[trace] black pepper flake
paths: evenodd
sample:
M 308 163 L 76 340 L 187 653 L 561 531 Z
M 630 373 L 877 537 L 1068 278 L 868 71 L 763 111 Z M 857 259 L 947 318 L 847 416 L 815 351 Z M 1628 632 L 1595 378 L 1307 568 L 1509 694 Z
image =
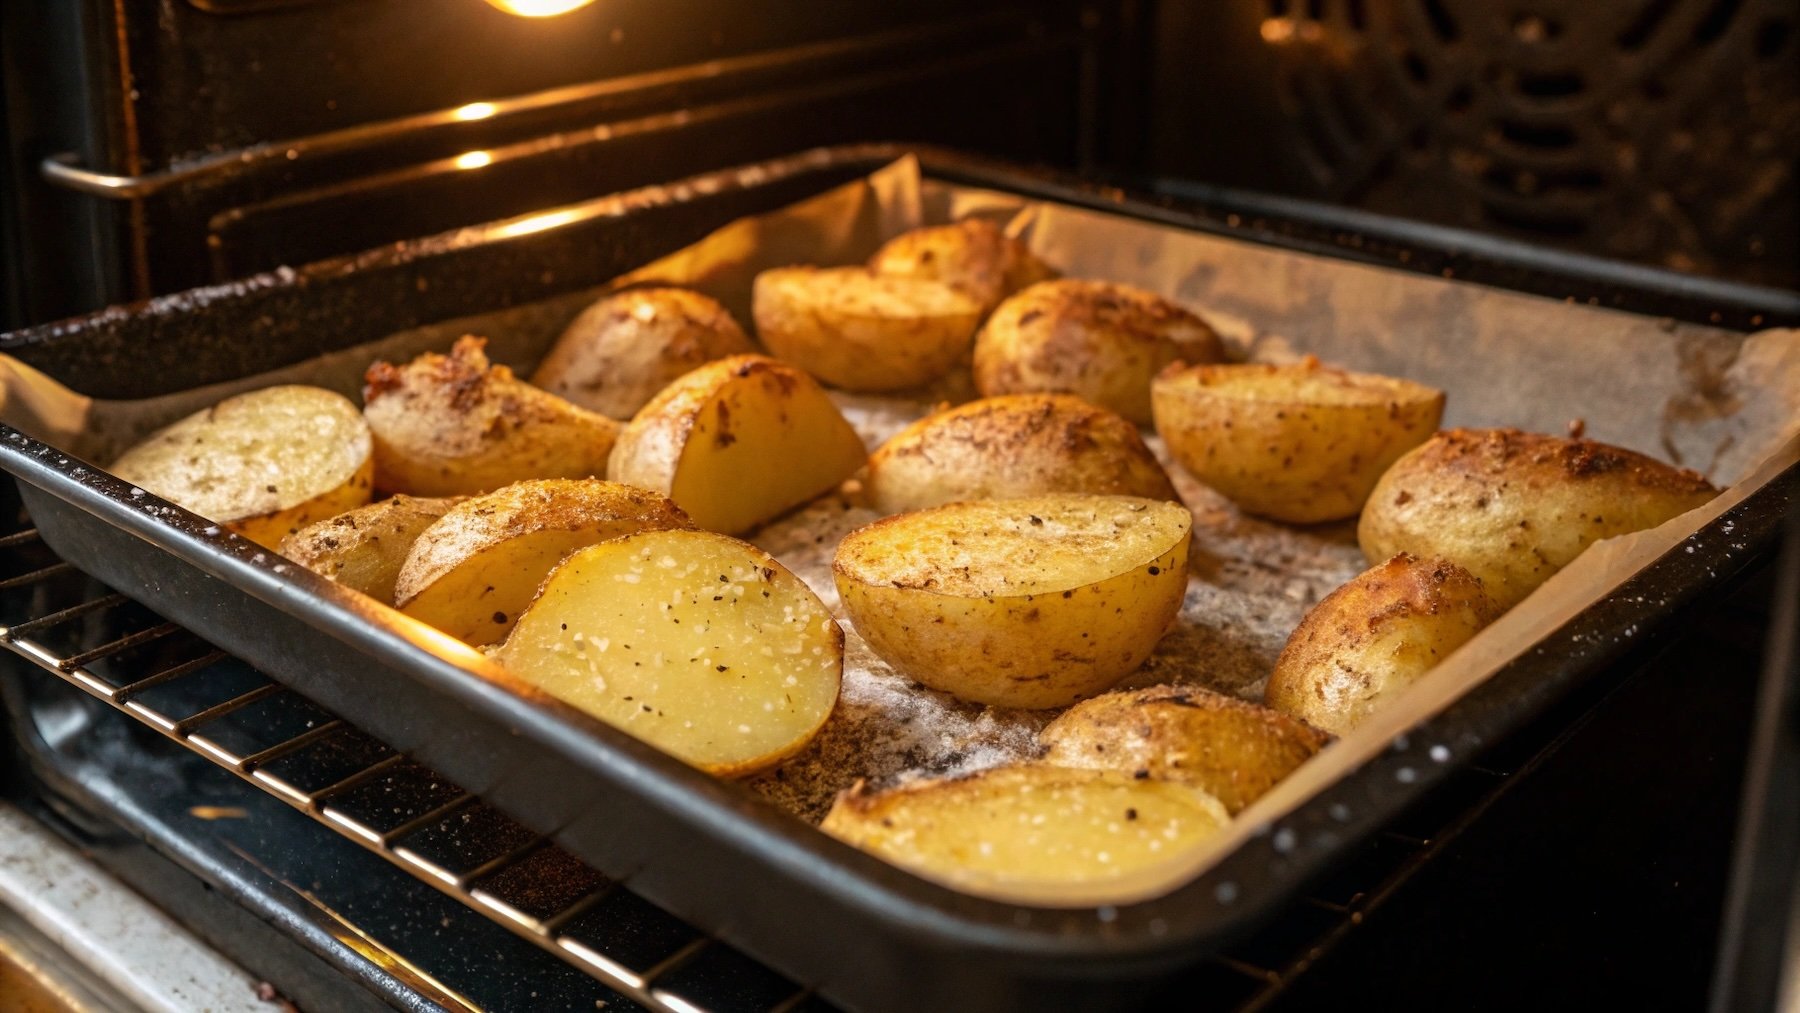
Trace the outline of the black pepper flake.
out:
M 1138 819 L 1138 811 L 1134 808 L 1127 808 L 1125 815 L 1126 821 L 1134 821 Z
M 1153 565 L 1148 568 L 1148 573 L 1152 576 L 1160 575 L 1161 569 L 1157 566 Z
M 497 624 L 506 624 L 508 617 L 503 611 L 497 611 L 493 613 L 492 620 Z
M 715 666 L 717 671 L 722 673 L 728 671 L 728 666 L 721 664 L 716 666 Z
M 1147 780 L 1150 776 L 1150 772 L 1146 769 L 1139 769 L 1132 774 L 1135 780 Z

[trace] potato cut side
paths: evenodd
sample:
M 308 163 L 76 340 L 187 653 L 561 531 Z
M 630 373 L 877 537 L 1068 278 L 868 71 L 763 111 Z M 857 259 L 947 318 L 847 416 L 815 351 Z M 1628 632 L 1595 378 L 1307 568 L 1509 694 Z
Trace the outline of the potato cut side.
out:
M 691 521 L 667 498 L 639 488 L 595 479 L 553 479 L 517 483 L 487 495 L 466 500 L 449 510 L 420 534 L 397 579 L 395 602 L 402 611 L 472 645 L 481 646 L 502 640 L 536 595 L 543 580 L 566 556 L 588 545 L 646 530 L 691 527 Z
M 984 219 L 970 218 L 951 224 L 913 229 L 888 241 L 870 258 L 868 267 L 879 273 L 924 278 L 950 285 L 977 300 L 984 315 L 1006 297 L 1027 286 L 1055 277 L 1055 272 L 1035 256 L 1021 241 L 1007 235 L 998 225 Z
M 1230 821 L 1224 806 L 1201 788 L 1178 782 L 1139 779 L 1114 771 L 1064 769 L 1043 764 L 995 768 L 961 778 L 920 782 L 876 794 L 854 789 L 840 797 L 822 824 L 823 831 L 906 870 L 961 890 L 1006 899 L 1052 899 L 1074 888 L 1107 886 L 1155 869 L 1208 844 Z
M 579 406 L 616 419 L 628 420 L 664 387 L 691 370 L 719 358 L 753 352 L 749 339 L 724 306 L 702 293 L 669 286 L 641 286 L 609 294 L 579 314 L 564 331 L 532 376 L 533 383 Z
M 393 606 L 398 575 L 419 535 L 455 504 L 458 500 L 421 498 L 398 495 L 313 524 L 285 538 L 279 547 L 282 554 L 313 572 Z
M 372 444 L 370 431 L 352 402 L 334 392 L 312 387 L 285 384 L 234 396 L 159 430 L 120 456 L 109 470 L 121 478 L 272 549 L 285 537 L 307 525 L 368 503 L 372 489 Z
M 654 531 L 596 545 L 572 555 L 553 575 L 496 655 L 503 667 L 551 694 L 695 766 L 721 776 L 742 776 L 767 767 L 803 748 L 824 724 L 835 706 L 841 677 L 844 637 L 829 612 L 806 585 L 767 554 L 743 542 L 707 531 Z
M 834 386 L 857 391 L 891 391 L 919 387 L 948 372 L 967 353 L 984 310 L 979 301 L 959 290 L 929 278 L 881 274 L 859 267 L 828 268 L 794 267 L 763 271 L 754 281 L 753 312 L 759 337 L 770 352 Z

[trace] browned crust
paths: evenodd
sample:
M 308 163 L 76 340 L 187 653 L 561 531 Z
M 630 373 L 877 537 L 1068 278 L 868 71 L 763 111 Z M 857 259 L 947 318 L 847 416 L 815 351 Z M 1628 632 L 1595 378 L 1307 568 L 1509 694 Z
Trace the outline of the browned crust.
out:
M 1697 472 L 1668 465 L 1644 454 L 1591 440 L 1530 433 L 1511 428 L 1492 429 L 1453 429 L 1440 432 L 1420 448 L 1413 464 L 1421 471 L 1439 470 L 1493 476 L 1527 466 L 1543 471 L 1553 471 L 1575 482 L 1612 474 L 1647 490 L 1665 491 L 1678 495 L 1716 494 L 1718 490 Z

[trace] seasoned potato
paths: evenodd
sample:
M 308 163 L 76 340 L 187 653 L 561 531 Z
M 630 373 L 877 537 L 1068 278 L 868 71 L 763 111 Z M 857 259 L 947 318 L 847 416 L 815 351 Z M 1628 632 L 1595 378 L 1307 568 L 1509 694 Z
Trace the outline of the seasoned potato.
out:
M 750 355 L 720 360 L 693 371 L 665 389 L 633 419 L 620 436 L 608 467 L 609 478 L 666 494 L 701 527 L 726 533 L 741 533 L 835 487 L 864 464 L 867 452 L 858 436 L 817 383 L 798 369 L 765 357 Z
M 871 456 L 865 486 L 874 506 L 892 514 L 962 500 L 1012 498 L 1055 492 L 1126 495 L 1171 500 L 1178 498 L 1167 476 L 1130 421 L 1069 394 L 1021 394 L 979 400 L 923 418 L 887 441 Z
M 1102 887 L 1155 868 L 1210 841 L 1230 820 L 1224 806 L 1201 788 L 1183 782 L 1141 779 L 1115 771 L 1067 769 L 1040 764 L 994 768 L 958 778 L 915 782 L 875 794 L 857 787 L 839 796 L 820 829 L 893 864 L 957 889 L 1008 899 L 1064 894 L 1072 887 Z
M 1008 236 L 998 225 L 984 219 L 969 218 L 953 224 L 913 229 L 887 242 L 870 258 L 869 267 L 879 273 L 923 278 L 948 284 L 977 300 L 984 315 L 992 310 L 1006 297 L 1027 286 L 1055 277 L 1055 272 L 1035 256 L 1021 241 Z
M 1076 704 L 1042 730 L 1038 738 L 1048 749 L 1042 761 L 1057 766 L 1115 770 L 1139 776 L 1187 781 L 1207 790 L 1235 815 L 1325 746 L 1329 737 L 1286 715 L 1211 691 L 1191 687 L 1159 686 L 1145 689 L 1108 693 Z
M 1404 453 L 1428 439 L 1438 428 L 1444 404 L 1443 392 L 1406 380 L 1326 368 L 1311 356 L 1293 365 L 1242 364 L 1168 368 L 1153 381 L 1152 396 L 1156 427 L 1172 454 L 1190 473 L 1252 513 L 1292 523 L 1312 523 L 1355 516 L 1382 473 Z
M 1361 547 L 1371 563 L 1401 552 L 1453 561 L 1475 574 L 1498 606 L 1509 609 L 1597 540 L 1655 526 L 1710 500 L 1718 491 L 1699 475 L 1631 451 L 1588 440 L 1525 433 L 1514 429 L 1464 430 L 1444 431 L 1400 459 L 1380 478 L 1365 508 L 1357 530 Z
M 1157 373 L 1174 360 L 1201 363 L 1220 361 L 1225 351 L 1217 333 L 1198 316 L 1153 293 L 1127 285 L 1088 280 L 1064 279 L 1034 284 L 1003 302 L 982 328 L 975 342 L 974 375 L 977 388 L 986 396 L 1033 392 L 1071 392 L 1144 426 L 1152 421 L 1150 385 Z
M 376 483 L 385 491 L 423 496 L 446 496 L 484 493 L 519 480 L 558 477 L 576 478 L 602 475 L 620 424 L 517 380 L 507 367 L 490 365 L 484 353 L 485 339 L 467 335 L 456 342 L 448 356 L 428 352 L 402 366 L 377 361 L 365 374 L 364 414 L 373 433 Z
M 1144 662 L 1174 617 L 1184 597 L 1192 517 L 1181 504 L 1115 496 L 1055 495 L 1022 499 L 958 503 L 883 519 L 849 534 L 840 544 L 832 567 L 845 610 L 871 648 L 898 672 L 923 684 L 978 703 L 1017 708 L 1056 708 L 1108 688 Z
M 702 769 L 721 776 L 743 776 L 767 767 L 803 748 L 830 717 L 839 692 L 843 652 L 843 632 L 807 585 L 767 554 L 746 543 L 714 533 L 688 530 L 644 532 L 579 551 L 556 569 L 496 656 L 505 668 L 547 692 Z
M 394 605 L 395 585 L 400 571 L 419 535 L 456 503 L 456 499 L 432 499 L 398 495 L 312 524 L 284 538 L 280 545 L 280 553 L 312 571 L 390 605 Z
M 546 575 L 565 557 L 586 546 L 643 530 L 691 527 L 689 520 L 675 505 L 656 493 L 622 484 L 592 479 L 549 479 L 517 483 L 456 505 L 419 535 L 398 576 L 394 602 L 404 612 L 476 647 L 502 640 L 534 597 Z
M 709 361 L 754 350 L 741 328 L 722 305 L 706 295 L 675 287 L 651 286 L 627 289 L 604 297 L 577 316 L 567 327 L 532 376 L 532 383 L 581 407 L 619 420 L 628 420 L 667 384 Z
M 1288 640 L 1266 687 L 1265 703 L 1337 735 L 1345 734 L 1416 681 L 1502 613 L 1477 578 L 1463 568 L 1442 559 L 1423 560 L 1403 553 L 1369 570 L 1334 591 L 1311 610 Z
M 771 353 L 800 367 L 829 384 L 852 391 L 891 391 L 919 387 L 947 373 L 966 354 L 982 315 L 982 307 L 974 298 L 946 284 L 920 277 L 879 274 L 862 267 L 787 267 L 760 272 L 753 284 L 753 312 L 758 335 Z
M 312 523 L 365 504 L 371 499 L 372 473 L 371 431 L 348 398 L 315 387 L 288 385 L 267 388 L 231 397 L 155 432 L 120 456 L 110 467 L 113 474 L 266 547 L 275 548 L 284 537 Z

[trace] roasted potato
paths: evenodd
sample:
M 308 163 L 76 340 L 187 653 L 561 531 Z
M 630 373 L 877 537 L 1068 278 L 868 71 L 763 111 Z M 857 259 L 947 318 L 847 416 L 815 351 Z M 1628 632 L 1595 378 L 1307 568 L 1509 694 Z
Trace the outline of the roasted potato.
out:
M 961 500 L 1014 498 L 1056 492 L 1123 495 L 1170 500 L 1178 498 L 1168 477 L 1131 422 L 1069 394 L 1022 394 L 983 399 L 922 418 L 886 442 L 871 456 L 865 486 L 873 506 L 892 514 Z
M 693 369 L 719 358 L 755 351 L 744 332 L 723 306 L 707 295 L 671 286 L 647 286 L 626 289 L 606 296 L 587 308 L 570 323 L 535 371 L 530 382 L 585 409 L 620 420 L 628 420 L 662 388 Z
M 419 535 L 456 503 L 456 499 L 432 499 L 398 495 L 310 525 L 282 539 L 280 553 L 312 571 L 392 606 L 398 575 Z
M 1225 350 L 1216 332 L 1200 317 L 1151 292 L 1123 284 L 1063 278 L 1032 285 L 1003 302 L 988 319 L 976 339 L 973 364 L 976 386 L 984 396 L 1034 392 L 1068 392 L 1115 412 L 1142 426 L 1152 422 L 1150 386 L 1154 376 L 1171 362 L 1207 363 L 1222 360 Z
M 997 706 L 1035 709 L 1064 706 L 1112 686 L 1146 659 L 1179 609 L 1185 593 L 1192 515 L 1178 503 L 1114 496 L 1055 495 L 1023 499 L 958 503 L 883 519 L 851 533 L 840 544 L 832 566 L 845 611 L 874 652 L 904 676 L 967 700 Z
M 1400 459 L 1380 478 L 1363 512 L 1357 532 L 1362 549 L 1372 563 L 1405 551 L 1423 559 L 1445 558 L 1471 571 L 1500 608 L 1510 608 L 1597 540 L 1656 526 L 1713 498 L 1718 491 L 1697 474 L 1627 450 L 1584 439 L 1570 439 L 1506 429 L 1444 431 Z
M 364 413 L 374 437 L 376 485 L 384 491 L 422 496 L 478 495 L 517 481 L 540 478 L 578 478 L 602 475 L 619 426 L 613 419 L 585 410 L 515 378 L 509 368 L 488 363 L 482 338 L 467 335 L 456 342 L 448 356 L 429 352 L 402 366 L 377 361 L 365 374 Z
M 1008 236 L 998 225 L 984 219 L 970 218 L 947 225 L 917 228 L 888 241 L 869 259 L 868 266 L 877 273 L 923 278 L 948 284 L 975 299 L 984 315 L 992 311 L 1003 299 L 1026 286 L 1055 277 L 1055 272 L 1036 257 L 1021 241 Z
M 974 298 L 946 284 L 920 277 L 877 273 L 861 267 L 787 267 L 760 272 L 753 283 L 753 313 L 758 334 L 768 351 L 834 386 L 853 391 L 892 391 L 919 387 L 947 373 L 966 354 L 982 315 L 982 306 Z
M 235 396 L 160 429 L 122 454 L 110 467 L 112 474 L 273 550 L 286 536 L 314 522 L 363 505 L 371 499 L 372 466 L 371 432 L 352 402 L 338 394 L 315 387 L 289 385 L 266 388 Z
M 1056 766 L 1115 770 L 1143 777 L 1183 780 L 1203 788 L 1219 800 L 1232 815 L 1238 813 L 1325 746 L 1330 737 L 1282 713 L 1204 689 L 1178 686 L 1159 686 L 1143 689 L 1108 693 L 1076 704 L 1040 731 L 1039 740 L 1048 748 L 1042 762 Z
M 726 533 L 741 533 L 835 487 L 865 464 L 867 451 L 858 436 L 817 383 L 798 369 L 765 357 L 750 355 L 716 361 L 693 371 L 665 389 L 626 426 L 614 449 L 608 469 L 609 478 L 668 495 L 701 527 Z
M 738 540 L 706 531 L 648 531 L 578 551 L 556 569 L 495 657 L 509 671 L 556 697 L 719 777 L 745 776 L 803 749 L 831 715 L 840 688 L 843 632 L 808 586 L 766 553 Z
M 457 504 L 418 536 L 396 580 L 395 603 L 401 611 L 472 645 L 481 646 L 502 640 L 535 596 L 546 575 L 568 555 L 591 544 L 645 530 L 692 527 L 690 520 L 672 503 L 654 492 L 596 479 L 549 479 L 521 482 Z
M 1460 566 L 1442 559 L 1422 560 L 1402 553 L 1347 582 L 1313 608 L 1290 637 L 1267 684 L 1264 699 L 1268 705 L 1334 734 L 1346 734 L 1503 613 L 1475 577 Z
M 1166 368 L 1151 385 L 1155 425 L 1175 459 L 1199 480 L 1228 497 L 1246 511 L 1290 523 L 1313 523 L 1355 516 L 1383 472 L 1406 451 L 1427 440 L 1438 428 L 1445 400 L 1442 392 L 1407 380 L 1326 368 L 1310 355 L 1295 365 L 1241 364 Z
M 1008 899 L 1065 894 L 1068 888 L 1101 887 L 1152 870 L 1210 841 L 1230 820 L 1224 806 L 1200 787 L 1183 782 L 1136 778 L 1116 771 L 1068 769 L 1045 765 L 1018 765 L 995 768 L 956 778 L 914 782 L 882 792 L 868 792 L 859 785 L 839 797 L 820 827 L 827 833 L 902 868 L 960 890 Z

